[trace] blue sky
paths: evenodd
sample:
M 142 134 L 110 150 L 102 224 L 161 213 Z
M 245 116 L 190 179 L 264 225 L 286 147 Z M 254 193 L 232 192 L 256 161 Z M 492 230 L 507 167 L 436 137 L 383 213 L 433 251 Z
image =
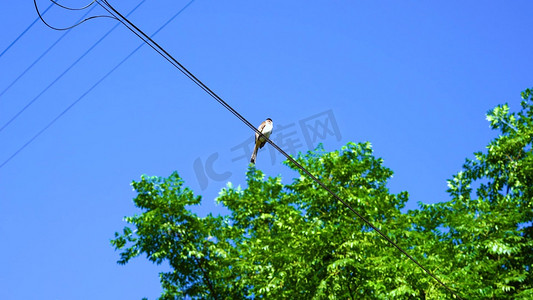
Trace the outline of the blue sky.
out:
M 321 141 L 327 150 L 334 150 L 349 142 L 371 141 L 375 152 L 395 174 L 389 185 L 392 192 L 409 191 L 410 199 L 407 208 L 417 208 L 417 202 L 432 203 L 448 200 L 445 181 L 460 169 L 465 158 L 482 149 L 494 135 L 485 119 L 485 112 L 500 103 L 508 102 L 513 110 L 519 109 L 520 91 L 532 86 L 532 1 L 329 1 L 194 1 L 140 0 L 123 2 L 109 0 L 121 13 L 132 12 L 129 19 L 150 35 L 185 8 L 153 38 L 252 123 L 257 125 L 267 117 L 274 119 L 274 142 L 294 146 L 293 151 L 307 151 Z M 157 274 L 166 267 L 153 265 L 141 257 L 122 267 L 116 264 L 118 256 L 108 242 L 125 224 L 121 218 L 138 212 L 131 201 L 134 195 L 129 183 L 144 174 L 166 176 L 177 169 L 189 187 L 204 198 L 198 214 L 225 213 L 213 200 L 229 180 L 235 185 L 242 184 L 248 164 L 245 150 L 254 133 L 146 45 L 133 52 L 142 41 L 112 19 L 94 19 L 67 32 L 53 31 L 38 21 L 20 36 L 37 17 L 32 1 L 11 1 L 0 6 L 0 128 L 9 122 L 0 132 L 0 299 L 154 299 L 161 293 Z M 296 175 L 281 164 L 282 158 L 268 145 L 258 154 L 257 167 L 270 176 L 281 175 L 287 183 Z M 72 25 L 88 11 L 72 12 L 53 7 L 44 17 L 57 28 Z M 88 2 L 59 1 L 75 8 Z M 46 9 L 51 2 L 38 0 L 39 8 Z M 88 15 L 104 14 L 101 8 L 96 7 Z

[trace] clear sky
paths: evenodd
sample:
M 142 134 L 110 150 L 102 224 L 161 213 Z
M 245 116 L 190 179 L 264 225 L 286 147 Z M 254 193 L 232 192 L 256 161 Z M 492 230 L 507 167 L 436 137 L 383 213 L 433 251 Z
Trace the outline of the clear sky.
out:
M 252 123 L 259 125 L 267 116 L 274 120 L 273 140 L 290 152 L 307 151 L 321 141 L 327 150 L 336 150 L 348 142 L 371 141 L 376 154 L 395 174 L 389 185 L 392 192 L 409 191 L 408 209 L 417 208 L 417 202 L 432 203 L 448 200 L 446 180 L 459 170 L 465 158 L 482 149 L 495 136 L 485 120 L 485 112 L 498 104 L 508 102 L 513 110 L 519 109 L 520 91 L 533 86 L 532 1 L 270 1 L 144 0 L 122 1 L 108 0 L 120 11 L 128 17 L 149 35 L 176 16 L 153 38 Z M 176 169 L 195 193 L 204 196 L 199 214 L 226 212 L 213 199 L 229 180 L 236 186 L 244 182 L 253 132 L 146 45 L 136 50 L 143 42 L 112 18 L 93 19 L 69 31 L 53 31 L 39 21 L 30 27 L 37 17 L 32 1 L 4 1 L 0 6 L 0 226 L 0 299 L 155 299 L 160 293 L 158 274 L 166 266 L 154 266 L 141 256 L 125 266 L 116 265 L 118 255 L 108 242 L 125 224 L 121 218 L 138 212 L 131 201 L 134 196 L 130 183 L 144 174 L 167 176 Z M 280 163 L 283 158 L 268 145 L 258 155 L 257 166 L 269 176 L 281 175 L 287 183 L 296 175 Z M 55 27 L 69 26 L 84 16 L 106 13 L 100 7 L 82 11 L 66 11 L 53 6 L 44 16 Z M 73 7 L 81 7 L 89 1 L 59 1 Z M 50 5 L 50 1 L 36 0 L 42 11 Z

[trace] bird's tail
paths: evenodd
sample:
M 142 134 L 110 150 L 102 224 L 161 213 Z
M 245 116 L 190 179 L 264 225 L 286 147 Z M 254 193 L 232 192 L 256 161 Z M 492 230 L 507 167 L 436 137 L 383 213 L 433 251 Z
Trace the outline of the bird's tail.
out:
M 254 164 L 255 164 L 258 148 L 258 145 L 260 144 L 256 143 L 252 154 L 250 162 Z

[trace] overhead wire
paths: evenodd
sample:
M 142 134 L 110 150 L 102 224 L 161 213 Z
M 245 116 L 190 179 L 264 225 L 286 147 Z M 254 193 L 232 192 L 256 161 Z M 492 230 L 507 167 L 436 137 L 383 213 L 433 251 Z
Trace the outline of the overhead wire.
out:
M 6 49 L 5 49 L 0 53 L 0 57 L 1 57 L 24 35 L 36 22 L 40 20 L 40 18 L 38 17 L 24 30 L 8 45 Z M 53 3 L 52 3 L 43 11 L 42 15 L 46 14 L 50 8 L 55 4 Z
M 250 122 L 241 115 L 220 97 L 208 87 L 163 48 L 154 41 L 135 25 L 126 18 L 105 0 L 97 1 L 98 3 L 131 31 L 145 42 L 152 48 L 177 68 L 187 77 L 212 97 L 249 127 L 260 135 L 264 137 Z M 109 7 L 107 8 L 99 2 L 105 3 Z
M 51 0 L 49 1 L 53 3 L 51 4 L 55 4 L 55 5 L 68 10 L 74 10 L 72 11 L 79 10 L 83 10 L 93 5 L 96 1 L 97 0 L 93 0 L 88 4 L 80 8 L 74 8 L 66 6 L 63 5 L 54 0 Z
M 75 66 L 86 56 L 112 32 L 117 28 L 120 23 L 117 23 L 108 31 L 96 42 L 89 48 L 68 67 L 51 82 L 38 94 L 23 107 L 4 124 L 0 128 L 0 132 L 8 126 L 22 114 L 26 110 L 33 104 L 47 91 L 59 81 L 63 77 Z M 143 0 L 136 5 L 133 10 L 130 11 L 128 15 L 132 13 L 140 7 L 146 0 Z
M 410 255 L 402 248 L 378 228 L 359 213 L 345 201 L 329 188 L 321 181 L 271 140 L 265 136 L 254 126 L 231 106 L 207 86 L 156 42 L 148 36 L 134 24 L 121 14 L 106 0 L 99 0 L 98 3 L 132 32 L 148 44 L 168 61 L 177 68 L 197 85 L 209 94 L 213 98 L 245 124 L 262 137 L 271 145 L 291 162 L 320 186 L 352 212 L 365 223 L 385 239 L 385 240 L 396 248 L 419 267 L 428 275 L 438 282 L 443 287 L 456 297 L 462 299 L 459 295 L 444 283 L 431 272 L 418 262 L 415 258 Z
M 98 18 L 109 18 L 116 19 L 113 16 L 101 15 L 92 16 L 84 19 L 78 22 L 71 26 L 65 27 L 55 27 L 46 22 L 39 10 L 36 0 L 33 0 L 35 8 L 41 21 L 48 27 L 54 30 L 60 31 L 67 30 L 71 29 L 78 26 L 87 21 Z M 63 8 L 65 8 L 71 10 L 79 10 L 84 9 L 92 5 L 96 2 L 96 0 L 92 2 L 83 8 L 69 8 L 65 6 L 63 6 L 52 0 L 49 0 L 54 4 L 58 5 Z
M 60 113 L 44 127 L 33 136 L 27 142 L 21 146 L 10 156 L 0 164 L 0 169 L 2 168 L 35 140 L 48 129 L 71 109 L 77 104 L 108 77 L 115 71 L 143 46 L 146 44 L 144 41 L 138 46 L 116 65 L 102 77 L 97 81 L 86 91 L 79 97 L 74 101 Z M 181 9 L 170 18 L 153 33 L 152 36 L 156 35 L 193 3 L 196 0 L 191 0 Z M 127 14 L 130 15 L 134 11 L 146 0 L 143 0 L 131 11 Z M 108 33 L 117 27 L 122 23 L 117 23 Z
M 0 97 L 1 97 L 19 80 L 32 68 L 62 40 L 67 35 L 72 31 L 67 30 L 50 46 L 36 59 L 17 77 L 6 87 L 0 93 Z M 83 20 L 96 6 L 93 6 L 83 15 L 82 16 L 79 20 Z M 8 124 L 14 120 L 14 119 L 10 120 L 10 121 L 0 128 L 1 132 Z M 53 2 L 52 5 L 54 5 Z

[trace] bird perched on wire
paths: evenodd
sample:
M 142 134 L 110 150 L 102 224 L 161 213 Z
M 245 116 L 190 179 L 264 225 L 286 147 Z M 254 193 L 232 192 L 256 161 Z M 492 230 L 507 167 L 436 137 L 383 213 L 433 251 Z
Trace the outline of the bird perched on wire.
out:
M 255 145 L 254 150 L 251 157 L 251 163 L 255 164 L 257 153 L 257 151 L 265 145 L 266 141 L 265 137 L 269 138 L 272 132 L 273 128 L 273 124 L 272 119 L 268 118 L 258 127 L 258 131 L 261 132 L 263 136 L 261 136 L 256 131 L 255 138 Z

